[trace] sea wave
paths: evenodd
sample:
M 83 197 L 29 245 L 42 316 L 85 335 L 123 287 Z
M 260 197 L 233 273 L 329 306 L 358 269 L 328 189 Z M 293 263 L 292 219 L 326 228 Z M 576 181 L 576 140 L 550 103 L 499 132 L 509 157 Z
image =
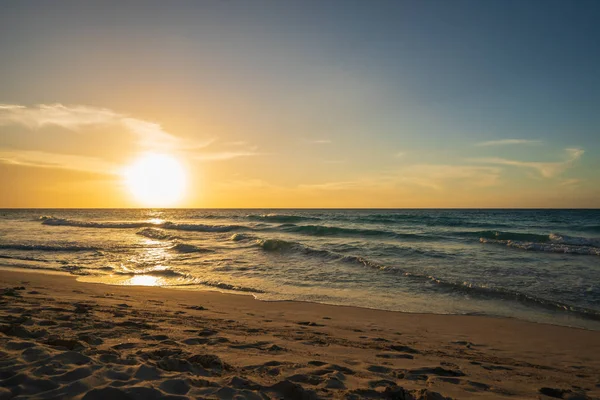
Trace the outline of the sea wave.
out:
M 383 237 L 398 238 L 413 239 L 420 238 L 424 240 L 427 238 L 419 234 L 399 233 L 382 230 L 354 228 L 347 228 L 323 225 L 298 225 L 290 223 L 279 225 L 280 229 L 284 231 L 314 236 L 350 236 L 373 237 Z
M 223 282 L 218 282 L 205 280 L 203 281 L 197 281 L 192 284 L 197 284 L 216 288 L 225 290 L 234 291 L 253 293 L 261 294 L 259 293 L 265 293 L 265 291 L 255 288 L 244 286 L 237 285 Z
M 96 247 L 87 246 L 83 246 L 68 244 L 55 244 L 51 245 L 43 244 L 0 244 L 0 249 L 10 250 L 31 251 L 61 252 L 74 252 L 95 251 L 100 249 Z
M 43 225 L 58 226 L 85 227 L 83 228 L 111 228 L 115 229 L 124 228 L 139 228 L 157 226 L 157 225 L 150 222 L 103 222 L 83 221 L 59 218 L 44 216 L 39 218 L 41 219 Z
M 25 261 L 39 262 L 48 263 L 52 261 L 33 257 L 26 256 L 12 255 L 8 255 L 0 254 L 0 259 L 20 260 Z
M 147 275 L 159 277 L 188 277 L 188 275 L 183 273 L 178 272 L 171 269 L 166 268 L 164 269 L 145 270 L 139 271 L 118 271 L 112 272 L 116 275 L 129 276 L 136 276 Z
M 171 240 L 178 239 L 178 237 L 169 234 L 160 229 L 154 228 L 144 228 L 137 232 L 136 233 L 137 235 L 144 236 L 148 238 L 159 240 Z
M 252 215 L 246 215 L 246 218 L 252 220 L 265 222 L 284 223 L 292 223 L 296 222 L 320 220 L 320 218 L 316 217 L 296 215 L 290 214 L 268 214 Z
M 103 228 L 116 229 L 139 228 L 161 228 L 171 230 L 205 232 L 228 232 L 238 230 L 252 230 L 252 228 L 240 225 L 218 225 L 196 224 L 176 223 L 168 221 L 156 223 L 147 221 L 129 222 L 103 222 L 85 221 L 48 217 L 41 217 L 42 224 L 54 226 L 65 226 L 89 228 Z
M 217 225 L 195 224 L 187 224 L 168 222 L 163 223 L 158 225 L 164 229 L 184 231 L 207 232 L 229 232 L 239 230 L 253 230 L 249 227 L 238 225 Z
M 433 227 L 437 226 L 444 227 L 464 227 L 483 228 L 490 227 L 501 228 L 511 226 L 496 222 L 479 222 L 463 218 L 446 216 L 439 216 L 412 214 L 386 213 L 379 214 L 357 215 L 339 215 L 332 218 L 338 220 L 370 224 L 398 224 Z
M 584 225 L 586 226 L 582 226 L 578 227 L 578 230 L 586 232 L 593 232 L 600 233 L 600 225 Z
M 576 236 L 568 236 L 553 233 L 549 235 L 551 242 L 561 244 L 577 246 L 581 246 L 600 247 L 600 239 L 580 237 Z
M 267 252 L 288 251 L 294 251 L 305 255 L 329 259 L 331 260 L 340 258 L 343 256 L 327 250 L 316 249 L 297 242 L 281 240 L 282 239 L 256 239 L 256 245 Z
M 240 233 L 235 233 L 229 238 L 233 241 L 242 241 L 247 240 L 251 238 L 251 236 L 246 234 Z
M 455 233 L 459 236 L 468 237 L 477 237 L 486 239 L 499 240 L 510 240 L 527 241 L 543 243 L 551 240 L 549 234 L 542 234 L 517 232 L 513 232 L 490 230 L 483 231 L 471 231 L 459 232 Z
M 212 252 L 212 250 L 184 243 L 178 243 L 174 245 L 169 249 L 180 253 L 203 253 Z
M 336 249 L 318 249 L 306 245 L 296 241 L 277 238 L 259 238 L 253 235 L 242 233 L 235 233 L 229 239 L 233 241 L 253 241 L 253 245 L 267 252 L 294 252 L 303 254 L 309 256 L 330 260 L 343 260 L 348 257 L 353 257 L 344 254 L 358 249 L 354 246 L 342 245 L 337 245 Z M 436 258 L 447 258 L 452 256 L 436 250 L 423 249 L 407 246 L 396 246 L 387 244 L 382 247 L 388 252 L 393 252 L 397 255 L 402 254 L 408 256 L 412 256 L 416 255 L 420 256 Z
M 539 243 L 511 240 L 499 240 L 480 238 L 480 242 L 482 243 L 503 245 L 508 247 L 531 251 L 536 251 L 557 253 L 589 255 L 600 255 L 600 248 L 596 247 L 564 244 L 558 243 Z
M 274 251 L 290 249 L 300 244 L 296 243 L 279 239 L 257 239 L 256 244 L 264 250 L 269 251 Z
M 502 288 L 489 287 L 468 282 L 457 282 L 443 279 L 430 275 L 411 272 L 398 267 L 385 265 L 374 262 L 359 256 L 348 256 L 343 258 L 344 261 L 357 264 L 362 266 L 392 273 L 399 273 L 410 279 L 414 279 L 433 284 L 437 287 L 450 291 L 452 293 L 464 293 L 480 297 L 493 298 L 501 300 L 511 300 L 530 305 L 533 305 L 554 311 L 571 313 L 584 318 L 600 321 L 600 311 L 576 306 L 561 302 Z

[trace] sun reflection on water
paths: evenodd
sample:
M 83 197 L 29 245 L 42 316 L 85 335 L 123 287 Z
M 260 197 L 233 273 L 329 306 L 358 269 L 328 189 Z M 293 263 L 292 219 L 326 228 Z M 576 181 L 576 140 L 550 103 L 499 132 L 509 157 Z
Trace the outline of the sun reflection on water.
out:
M 164 285 L 163 279 L 155 276 L 149 275 L 138 275 L 131 278 L 123 284 L 129 285 L 146 286 L 160 286 Z

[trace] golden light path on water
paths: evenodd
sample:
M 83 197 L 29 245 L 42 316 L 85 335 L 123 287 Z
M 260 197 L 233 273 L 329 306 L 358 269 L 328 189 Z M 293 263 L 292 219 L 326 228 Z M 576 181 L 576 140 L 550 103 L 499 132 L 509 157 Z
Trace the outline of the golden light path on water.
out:
M 150 275 L 139 275 L 131 278 L 125 283 L 126 285 L 147 286 L 161 286 L 165 284 L 164 280 L 158 277 Z

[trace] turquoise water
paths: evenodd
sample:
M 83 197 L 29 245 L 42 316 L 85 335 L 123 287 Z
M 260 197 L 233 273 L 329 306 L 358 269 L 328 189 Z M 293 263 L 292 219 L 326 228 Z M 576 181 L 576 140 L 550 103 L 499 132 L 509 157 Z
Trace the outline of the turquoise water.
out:
M 189 290 L 213 289 L 252 294 L 262 300 L 298 300 L 411 312 L 505 316 L 540 322 L 600 329 L 600 210 L 0 210 L 0 264 L 16 268 L 65 271 L 86 280 L 115 284 L 138 284 L 176 287 Z

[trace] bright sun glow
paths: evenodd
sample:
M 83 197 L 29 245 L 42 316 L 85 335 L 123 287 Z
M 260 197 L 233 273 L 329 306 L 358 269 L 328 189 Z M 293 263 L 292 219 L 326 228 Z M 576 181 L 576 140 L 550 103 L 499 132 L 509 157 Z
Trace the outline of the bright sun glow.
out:
M 143 156 L 137 160 L 131 165 L 125 169 L 124 174 L 125 183 L 138 202 L 146 206 L 153 207 L 165 207 L 174 206 L 182 200 L 186 186 L 186 173 L 181 163 L 172 156 L 161 154 L 150 153 Z

